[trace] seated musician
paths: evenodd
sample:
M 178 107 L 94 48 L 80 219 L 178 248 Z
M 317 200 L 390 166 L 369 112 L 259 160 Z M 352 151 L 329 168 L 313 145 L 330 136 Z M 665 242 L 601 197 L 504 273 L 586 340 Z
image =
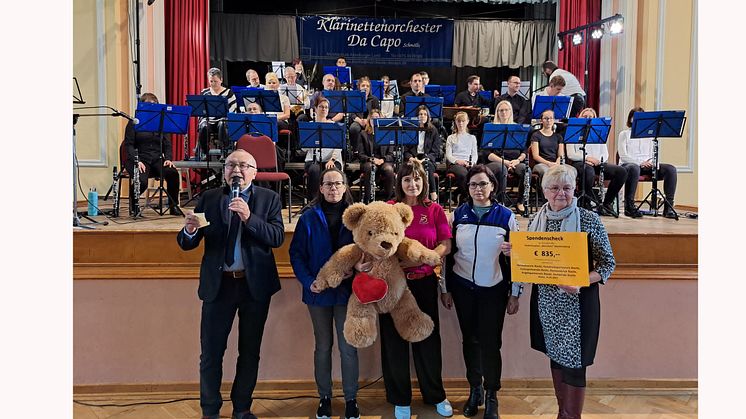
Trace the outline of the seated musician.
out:
M 162 176 L 166 184 L 166 190 L 168 197 L 169 211 L 171 215 L 182 215 L 178 208 L 179 202 L 179 195 L 180 177 L 172 161 L 172 147 L 170 139 L 163 135 L 151 132 L 135 132 L 133 121 L 128 121 L 125 131 L 124 145 L 127 155 L 125 166 L 132 180 L 135 176 L 139 176 L 140 191 L 134 191 L 134 184 L 130 180 L 130 211 L 133 211 L 134 197 L 139 195 L 147 189 L 149 176 L 158 177 Z M 143 93 L 139 101 L 151 103 L 158 103 L 157 97 L 151 93 Z M 139 159 L 138 168 L 134 167 L 134 158 L 137 153 Z
M 227 128 L 221 118 L 210 117 L 209 119 L 201 117 L 198 124 L 200 153 L 206 158 L 210 147 L 208 143 L 210 133 L 211 134 L 217 135 L 217 139 L 221 148 L 226 148 L 228 139 Z M 209 87 L 204 89 L 199 93 L 202 95 L 222 96 L 227 98 L 228 102 L 228 112 L 236 112 L 237 107 L 236 102 L 236 97 L 230 88 L 222 87 L 223 78 L 221 70 L 217 68 L 210 68 L 207 73 L 208 77 Z
M 297 83 L 307 88 L 310 81 L 311 80 L 307 80 L 304 69 L 303 63 L 300 58 L 295 58 L 292 62 L 293 67 L 296 72 L 297 78 L 296 83 Z
M 427 106 L 422 105 L 417 108 L 417 116 L 420 127 L 425 129 L 422 131 L 418 131 L 418 142 L 416 145 L 404 146 L 403 155 L 405 161 L 415 158 L 420 159 L 428 175 L 428 184 L 430 188 L 429 194 L 431 201 L 437 201 L 438 195 L 437 183 L 435 180 L 435 175 L 436 165 L 441 159 L 443 147 L 443 140 L 440 134 L 433 124 Z
M 581 170 L 585 170 L 585 192 L 591 196 L 595 175 L 600 173 L 602 160 L 604 163 L 604 180 L 610 181 L 609 186 L 601 206 L 596 209 L 600 216 L 613 216 L 612 204 L 625 182 L 627 175 L 626 170 L 620 166 L 613 164 L 609 162 L 609 153 L 607 144 L 585 144 L 586 155 L 583 163 L 583 153 L 581 144 L 566 144 L 567 156 L 571 165 L 578 170 L 578 181 L 582 178 Z M 585 108 L 579 114 L 578 118 L 595 118 L 598 116 L 593 108 Z
M 445 157 L 448 167 L 447 172 L 452 173 L 455 177 L 455 184 L 458 189 L 458 194 L 461 200 L 465 199 L 469 196 L 466 187 L 466 179 L 469 168 L 477 162 L 478 154 L 478 146 L 476 137 L 468 132 L 469 117 L 466 112 L 460 111 L 454 116 L 453 133 L 446 139 L 445 153 Z
M 461 91 L 455 96 L 454 103 L 455 107 L 466 107 L 480 110 L 484 108 L 490 109 L 491 105 L 491 101 L 486 99 L 479 94 L 480 90 L 480 78 L 476 75 L 472 75 L 467 78 L 467 90 Z M 481 132 L 483 125 L 487 120 L 487 117 L 480 115 L 478 119 L 472 121 L 471 127 L 477 128 L 477 130 Z
M 406 99 L 412 97 L 431 97 L 431 95 L 425 93 L 424 82 L 422 74 L 419 72 L 415 72 L 410 79 L 410 87 L 411 91 L 405 93 L 400 96 L 401 102 L 399 108 L 399 116 L 404 117 L 406 110 Z M 444 137 L 445 133 L 442 121 L 438 118 L 433 118 L 432 121 L 433 124 Z
M 324 90 L 320 91 L 316 91 L 310 98 L 310 105 L 317 103 L 319 96 L 323 96 L 324 91 L 336 91 L 340 90 L 340 85 L 338 79 L 334 75 L 330 74 L 325 74 L 322 79 L 322 83 Z M 334 122 L 340 122 L 344 117 L 344 113 L 329 113 L 327 117 Z M 307 115 L 300 115 L 297 120 L 300 121 L 311 121 L 313 118 Z
M 507 91 L 504 95 L 499 95 L 499 91 L 495 91 L 498 100 L 507 100 L 512 106 L 513 119 L 516 124 L 531 124 L 531 103 L 519 93 L 521 82 L 520 78 L 517 76 L 510 76 L 507 82 Z M 499 116 L 496 113 L 495 117 Z
M 249 84 L 248 83 L 247 87 L 263 89 L 266 87 L 264 85 L 260 83 L 260 78 L 258 73 L 253 69 L 249 69 L 246 73 L 246 77 Z
M 319 148 L 303 148 L 306 152 L 304 168 L 308 178 L 307 185 L 319 185 L 320 175 L 322 171 L 336 166 L 339 170 L 343 170 L 343 165 L 341 149 L 321 148 L 319 153 Z M 334 123 L 328 116 L 329 106 L 329 102 L 324 96 L 318 96 L 316 103 L 314 104 L 315 116 L 315 122 Z M 315 187 L 307 187 L 309 201 L 313 200 L 320 190 Z
M 371 188 L 371 172 L 374 165 L 376 168 L 375 178 L 376 182 L 382 184 L 383 190 L 384 200 L 389 200 L 393 198 L 395 181 L 394 160 L 394 156 L 395 146 L 379 146 L 375 144 L 373 120 L 380 117 L 380 110 L 376 109 L 372 109 L 369 113 L 364 131 L 359 136 L 359 140 L 356 144 L 356 151 L 357 159 L 360 163 L 361 172 L 364 176 L 363 183 L 364 199 L 365 203 L 375 200 Z
M 371 85 L 370 80 L 367 76 L 363 76 L 358 81 L 358 86 L 359 90 L 365 93 L 366 101 L 366 107 L 365 112 L 359 113 L 351 113 L 349 116 L 353 119 L 349 127 L 349 140 L 352 145 L 358 144 L 360 140 L 361 131 L 367 127 L 368 121 L 368 116 L 372 109 L 380 109 L 380 104 L 378 98 L 371 94 Z
M 380 101 L 380 108 L 382 117 L 386 118 L 390 118 L 394 116 L 394 114 L 398 114 L 398 97 L 394 97 L 394 90 L 388 75 L 384 75 L 380 78 L 383 83 L 383 100 Z
M 507 177 L 509 173 L 513 173 L 519 180 L 519 194 L 514 206 L 519 213 L 525 212 L 524 199 L 525 185 L 524 178 L 528 161 L 525 146 L 523 150 L 507 150 L 501 155 L 500 150 L 482 150 L 480 153 L 482 163 L 492 170 L 498 182 L 497 194 L 504 193 L 507 181 Z M 503 100 L 498 103 L 493 121 L 496 124 L 514 124 L 513 112 L 513 108 L 510 102 L 506 100 Z

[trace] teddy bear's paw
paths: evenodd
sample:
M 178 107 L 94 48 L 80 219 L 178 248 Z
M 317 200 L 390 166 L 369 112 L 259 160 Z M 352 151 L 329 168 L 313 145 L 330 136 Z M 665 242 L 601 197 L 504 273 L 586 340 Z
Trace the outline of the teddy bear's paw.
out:
M 439 266 L 441 263 L 441 258 L 438 254 L 437 252 L 431 251 L 427 251 L 423 256 L 423 260 L 427 265 L 434 266 Z
M 419 342 L 429 337 L 434 329 L 434 324 L 431 318 L 427 315 L 420 312 L 419 316 L 415 315 L 415 316 L 408 317 L 408 321 L 401 325 L 397 330 L 402 338 L 410 342 Z
M 319 291 L 319 292 L 329 288 L 329 285 L 327 281 L 319 278 L 317 278 L 311 285 L 311 289 L 314 290 Z
M 356 348 L 363 348 L 371 346 L 375 341 L 377 337 L 377 330 L 375 322 L 375 319 L 368 318 L 352 317 L 348 316 L 345 322 L 344 329 L 344 334 L 345 338 L 350 345 Z

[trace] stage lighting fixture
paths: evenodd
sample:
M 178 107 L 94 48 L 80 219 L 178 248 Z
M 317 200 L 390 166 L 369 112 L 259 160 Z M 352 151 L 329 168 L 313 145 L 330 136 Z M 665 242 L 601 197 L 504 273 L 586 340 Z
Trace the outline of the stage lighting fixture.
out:
M 558 50 L 562 50 L 564 46 L 562 39 L 558 38 L 557 43 Z
M 576 46 L 582 44 L 583 40 L 583 36 L 581 32 L 576 32 L 572 37 L 572 44 Z
M 591 34 L 592 39 L 601 39 L 603 36 L 604 32 L 602 28 L 597 28 L 593 30 Z
M 610 24 L 609 28 L 609 32 L 613 35 L 619 34 L 623 32 L 623 18 L 622 18 L 615 20 Z

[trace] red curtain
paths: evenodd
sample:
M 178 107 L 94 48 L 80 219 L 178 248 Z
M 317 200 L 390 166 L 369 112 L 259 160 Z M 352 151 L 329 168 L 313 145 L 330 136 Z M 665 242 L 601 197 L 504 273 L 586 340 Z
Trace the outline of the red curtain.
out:
M 209 0 L 166 0 L 164 3 L 165 25 L 166 80 L 167 104 L 186 105 L 186 94 L 198 94 L 206 84 L 206 75 L 210 65 L 209 56 Z M 184 160 L 184 136 L 173 136 L 173 154 L 174 160 Z M 197 140 L 196 118 L 191 118 L 189 132 L 189 151 L 194 150 Z
M 587 106 L 593 108 L 598 111 L 599 100 L 600 40 L 590 40 L 590 31 L 583 31 L 583 44 L 574 47 L 571 41 L 572 35 L 565 36 L 563 40 L 564 48 L 558 52 L 558 66 L 572 73 L 577 77 L 587 94 Z M 601 19 L 601 0 L 560 0 L 560 17 L 559 32 L 575 28 Z M 588 86 L 584 86 L 584 78 L 586 46 L 586 42 L 591 42 L 588 46 L 589 59 L 588 68 Z

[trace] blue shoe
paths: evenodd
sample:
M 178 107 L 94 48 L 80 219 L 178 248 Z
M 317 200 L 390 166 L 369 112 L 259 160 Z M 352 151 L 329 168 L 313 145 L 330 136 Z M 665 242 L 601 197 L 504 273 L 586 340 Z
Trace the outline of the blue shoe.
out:
M 395 406 L 394 415 L 395 419 L 410 419 L 411 415 L 411 410 L 410 406 Z
M 437 404 L 436 405 L 436 411 L 440 416 L 447 417 L 451 417 L 453 414 L 453 409 L 448 399 L 444 399 L 443 401 Z

